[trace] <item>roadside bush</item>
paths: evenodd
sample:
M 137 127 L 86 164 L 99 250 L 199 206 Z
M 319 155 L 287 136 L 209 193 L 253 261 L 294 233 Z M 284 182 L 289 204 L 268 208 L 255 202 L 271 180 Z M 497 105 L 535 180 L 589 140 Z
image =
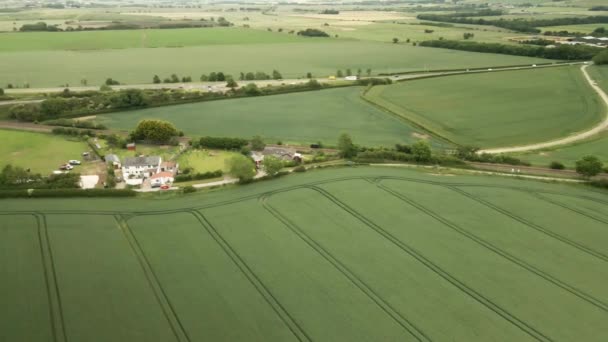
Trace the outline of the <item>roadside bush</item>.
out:
M 368 78 L 366 79 L 361 79 L 357 80 L 357 84 L 365 86 L 372 85 L 372 86 L 379 85 L 384 85 L 391 84 L 393 83 L 391 79 L 387 78 Z
M 604 50 L 595 56 L 593 58 L 593 62 L 598 65 L 603 65 L 608 64 L 608 49 L 604 49 Z
M 48 198 L 71 197 L 133 197 L 137 194 L 135 191 L 128 189 L 88 189 L 84 190 L 80 189 L 23 189 L 19 190 L 0 190 L 0 198 Z
M 301 165 L 296 167 L 293 169 L 293 172 L 306 172 L 307 170 L 305 166 Z
M 552 169 L 558 170 L 562 170 L 565 169 L 565 165 L 560 162 L 556 161 L 554 161 L 550 163 L 549 167 Z
M 309 37 L 329 37 L 329 34 L 321 30 L 308 28 L 309 29 L 302 30 L 298 32 L 297 31 L 297 35 Z
M 576 162 L 576 172 L 580 174 L 585 177 L 592 177 L 602 172 L 603 168 L 603 163 L 597 157 L 590 155 L 585 156 Z
M 183 193 L 185 194 L 192 193 L 196 192 L 196 188 L 192 186 L 189 185 L 189 186 L 184 187 L 182 190 Z
M 98 130 L 104 130 L 108 128 L 105 125 L 96 123 L 93 121 L 84 121 L 69 119 L 56 119 L 54 120 L 48 120 L 44 122 L 44 124 L 54 126 L 81 128 L 91 129 Z
M 184 182 L 196 180 L 200 180 L 216 178 L 224 176 L 223 175 L 223 171 L 221 170 L 215 170 L 217 171 L 213 171 L 202 173 L 196 173 L 180 174 L 174 177 L 175 181 L 176 182 Z
M 590 185 L 596 187 L 606 189 L 608 189 L 608 180 L 606 179 L 601 179 L 599 180 L 594 180 L 589 182 Z

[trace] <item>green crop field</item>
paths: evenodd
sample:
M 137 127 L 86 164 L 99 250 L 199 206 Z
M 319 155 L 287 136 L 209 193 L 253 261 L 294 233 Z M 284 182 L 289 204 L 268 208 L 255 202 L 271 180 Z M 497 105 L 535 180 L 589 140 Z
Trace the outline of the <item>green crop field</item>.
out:
M 223 100 L 106 114 L 97 116 L 97 120 L 108 127 L 129 130 L 134 128 L 141 119 L 152 118 L 167 120 L 175 124 L 177 128 L 192 136 L 207 136 L 248 137 L 261 134 L 268 142 L 303 143 L 312 143 L 320 141 L 333 146 L 337 142 L 338 134 L 349 133 L 356 143 L 368 146 L 392 146 L 396 143 L 417 141 L 416 132 L 423 132 L 413 128 L 403 121 L 367 103 L 359 96 L 363 87 L 351 87 L 309 92 L 239 99 Z
M 370 67 L 374 74 L 379 73 L 433 69 L 466 68 L 484 66 L 519 65 L 547 62 L 543 59 L 417 47 L 409 45 L 330 38 L 320 40 L 299 38 L 297 42 L 242 44 L 216 44 L 170 48 L 165 47 L 67 51 L 63 50 L 0 52 L 0 85 L 11 83 L 16 86 L 27 84 L 31 87 L 56 87 L 62 85 L 80 85 L 85 78 L 89 85 L 100 85 L 109 77 L 126 84 L 151 83 L 154 75 L 165 77 L 174 73 L 180 76 L 190 76 L 197 81 L 201 74 L 220 71 L 233 75 L 250 71 L 264 71 L 268 73 L 275 69 L 281 72 L 284 78 L 301 78 L 309 71 L 316 77 L 335 75 L 337 69 L 365 70 Z M 54 34 L 69 35 L 73 33 L 64 32 Z M 283 34 L 285 39 L 296 39 Z M 199 38 L 188 36 L 192 41 Z M 266 36 L 256 33 L 262 39 Z M 168 30 L 177 32 L 182 30 Z
M 0 130 L 0 164 L 0 168 L 8 164 L 31 169 L 32 172 L 46 175 L 50 174 L 53 170 L 57 170 L 60 165 L 64 164 L 71 159 L 80 159 L 82 152 L 90 150 L 89 146 L 83 141 L 79 140 L 70 140 L 61 136 L 55 136 L 50 134 L 5 130 Z
M 241 44 L 246 45 L 264 43 L 316 42 L 319 38 L 309 39 L 294 35 L 274 33 L 258 30 L 252 30 L 233 28 L 196 28 L 194 29 L 161 29 L 139 30 L 91 31 L 57 33 L 47 32 L 7 33 L 0 35 L 0 53 L 20 51 L 45 50 L 92 50 L 115 49 L 173 47 L 181 47 L 207 45 L 230 45 Z
M 7 341 L 46 341 L 53 340 L 137 342 L 160 341 L 490 341 L 605 341 L 608 337 L 608 288 L 604 285 L 608 276 L 608 194 L 583 187 L 495 177 L 425 173 L 406 169 L 361 167 L 308 172 L 272 181 L 166 200 L 142 199 L 3 199 L 0 211 L 0 287 L 8 302 L 0 312 L 0 338 Z
M 603 161 L 608 164 L 608 132 L 604 132 L 589 139 L 574 144 L 546 150 L 536 151 L 517 156 L 536 165 L 547 166 L 553 161 L 558 161 L 563 163 L 569 167 L 574 167 L 576 161 L 587 155 L 594 155 L 598 157 Z M 596 81 L 599 86 L 608 94 L 608 67 L 592 66 L 587 69 L 591 78 Z
M 603 106 L 583 76 L 579 66 L 500 72 L 493 72 L 410 81 L 394 85 L 374 87 L 367 93 L 366 97 L 384 107 L 425 127 L 435 133 L 460 144 L 477 146 L 485 148 L 492 147 L 520 145 L 551 140 L 584 130 L 601 121 L 605 115 Z

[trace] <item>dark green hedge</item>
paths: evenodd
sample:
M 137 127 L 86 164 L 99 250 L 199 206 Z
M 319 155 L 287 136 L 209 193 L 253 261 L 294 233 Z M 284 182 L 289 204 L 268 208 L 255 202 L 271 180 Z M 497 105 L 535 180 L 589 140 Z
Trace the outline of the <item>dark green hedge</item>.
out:
M 0 190 L 0 198 L 51 198 L 84 197 L 133 197 L 137 194 L 135 191 L 128 189 L 88 189 L 84 190 L 80 189 L 38 189 L 30 190 L 25 189 L 21 190 Z

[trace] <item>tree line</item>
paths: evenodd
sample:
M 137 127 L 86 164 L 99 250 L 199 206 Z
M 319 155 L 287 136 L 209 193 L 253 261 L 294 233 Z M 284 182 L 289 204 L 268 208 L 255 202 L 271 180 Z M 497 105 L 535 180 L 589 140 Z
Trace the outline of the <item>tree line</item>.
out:
M 494 26 L 507 29 L 514 31 L 526 33 L 542 33 L 537 27 L 552 26 L 577 25 L 585 24 L 608 23 L 608 16 L 571 17 L 564 18 L 542 19 L 533 19 L 529 20 L 517 19 L 512 20 L 498 19 L 490 19 L 463 17 L 457 14 L 421 14 L 416 17 L 421 20 L 425 20 L 463 24 L 482 25 Z
M 497 43 L 492 43 L 468 42 L 449 40 L 434 40 L 430 41 L 422 41 L 419 46 L 451 49 L 474 52 L 491 53 L 543 58 L 561 60 L 589 60 L 606 49 L 584 45 L 559 45 L 553 48 L 547 48 L 543 46 L 519 45 L 509 45 Z

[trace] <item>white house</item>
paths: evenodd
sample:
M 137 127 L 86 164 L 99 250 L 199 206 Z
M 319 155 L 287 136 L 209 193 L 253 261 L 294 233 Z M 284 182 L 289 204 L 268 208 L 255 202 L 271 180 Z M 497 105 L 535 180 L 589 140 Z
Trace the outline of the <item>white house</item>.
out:
M 174 173 L 169 171 L 163 171 L 153 175 L 150 177 L 150 181 L 152 186 L 159 185 L 169 184 L 174 182 Z
M 128 180 L 140 180 L 132 183 L 141 184 L 144 178 L 148 178 L 155 174 L 160 173 L 160 168 L 162 161 L 160 156 L 151 156 L 147 157 L 129 157 L 125 158 L 122 167 L 123 179 L 129 184 Z

